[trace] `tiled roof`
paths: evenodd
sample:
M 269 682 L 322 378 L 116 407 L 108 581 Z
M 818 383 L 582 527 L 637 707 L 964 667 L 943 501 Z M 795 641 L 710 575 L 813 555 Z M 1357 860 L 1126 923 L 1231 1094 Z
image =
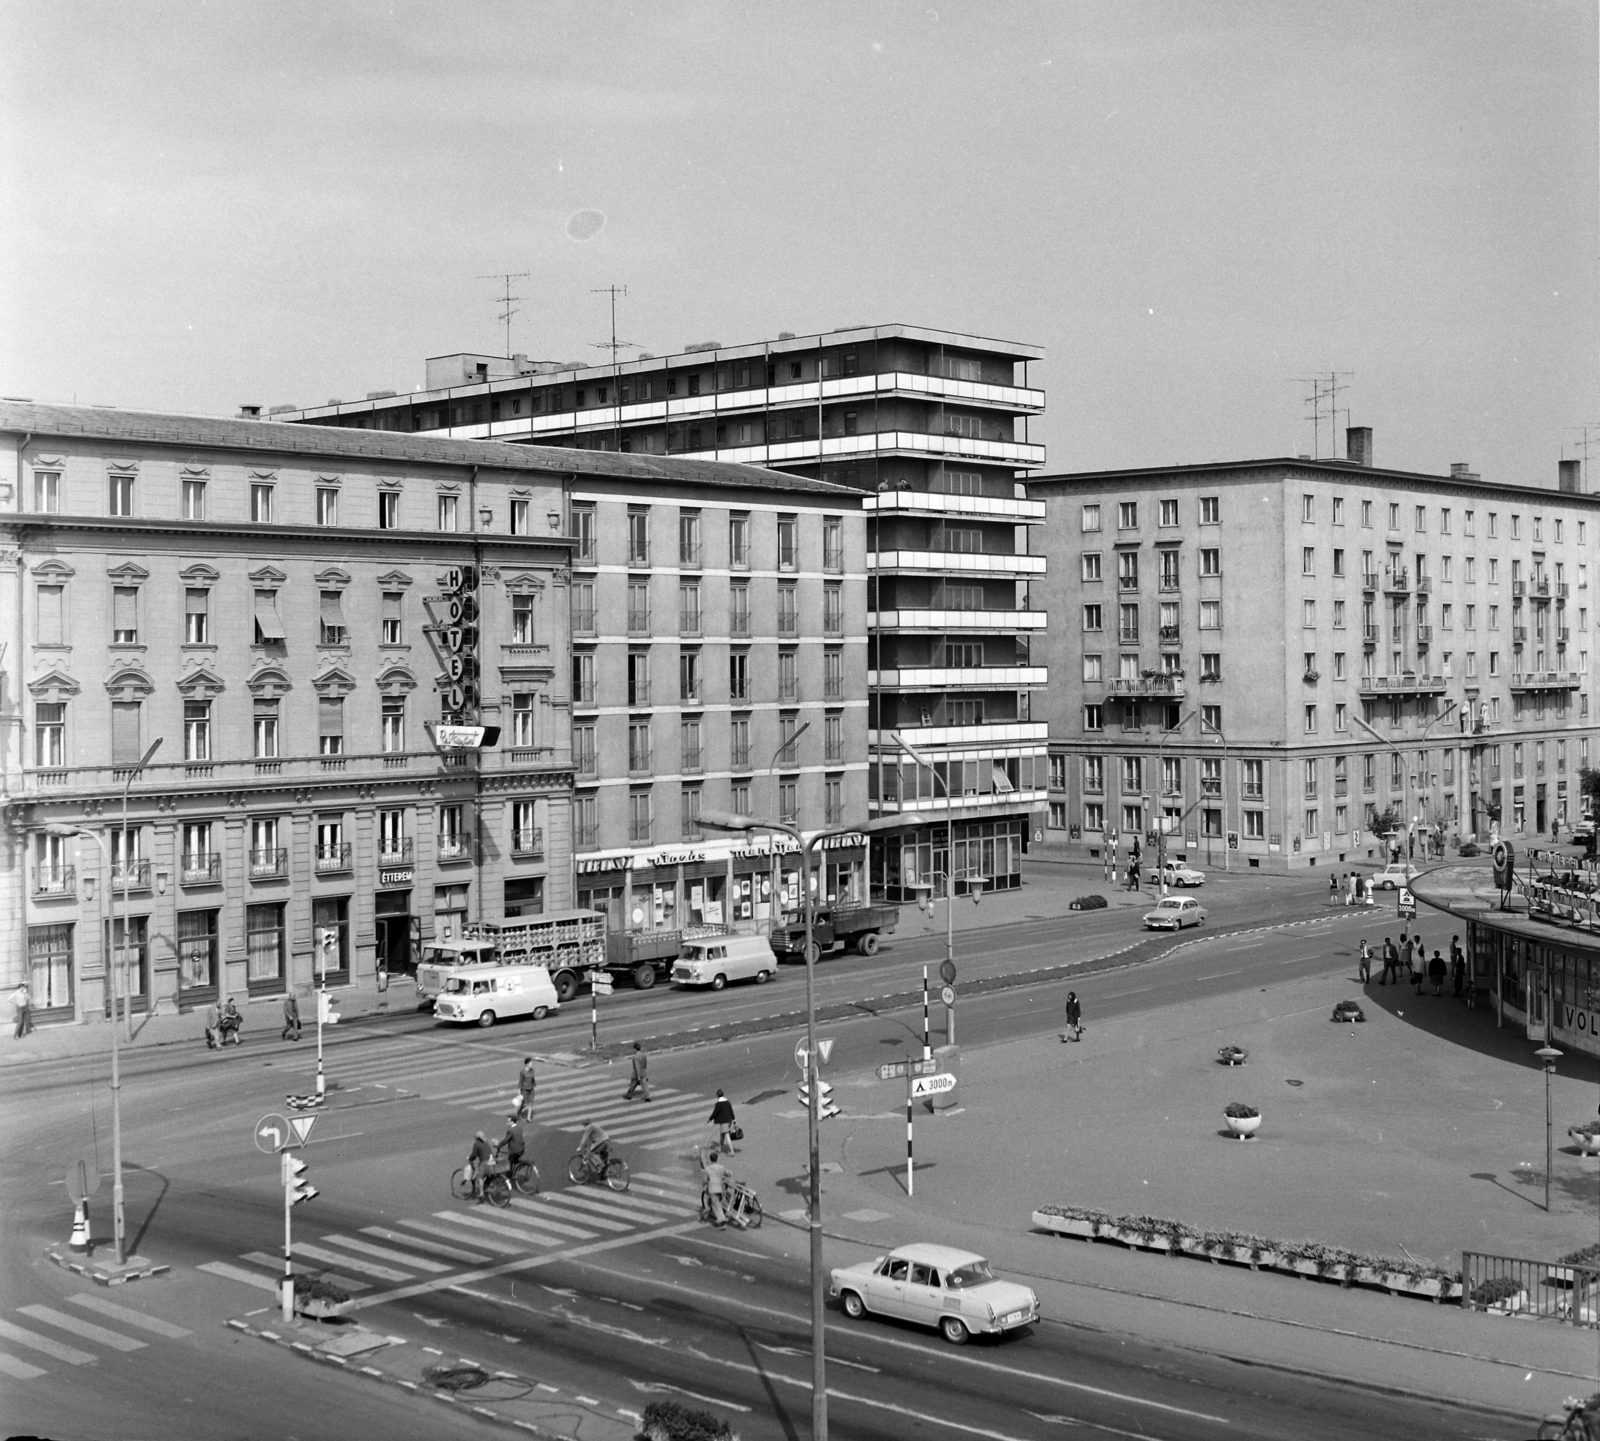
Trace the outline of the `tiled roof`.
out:
M 625 482 L 710 485 L 733 488 L 797 491 L 859 498 L 862 493 L 854 488 L 755 466 L 722 462 L 484 441 L 429 438 L 374 430 L 281 424 L 273 422 L 0 400 L 0 431 L 44 437 L 74 437 L 212 449 L 230 449 L 290 455 L 491 468 Z

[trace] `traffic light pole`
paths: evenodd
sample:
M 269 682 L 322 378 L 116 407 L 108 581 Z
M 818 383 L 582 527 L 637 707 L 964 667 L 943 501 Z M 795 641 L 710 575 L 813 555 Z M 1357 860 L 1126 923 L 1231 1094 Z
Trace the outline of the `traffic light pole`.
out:
M 325 1099 L 326 1087 L 323 1050 L 323 1032 L 324 1016 L 327 1010 L 326 966 L 327 956 L 327 946 L 325 938 L 319 937 L 318 950 L 320 987 L 317 1006 L 317 1060 L 316 1095 L 319 1103 Z
M 294 1184 L 290 1166 L 290 1153 L 284 1150 L 281 1154 L 281 1176 L 284 1194 L 284 1275 L 281 1287 L 281 1318 L 285 1325 L 293 1321 L 294 1291 L 292 1264 L 292 1246 L 291 1217 L 293 1204 Z
M 821 1069 L 817 1046 L 814 972 L 812 870 L 816 842 L 822 837 L 820 832 L 802 845 L 802 901 L 805 919 L 804 946 L 806 973 L 807 1041 L 809 1064 L 815 1084 L 808 1112 L 809 1211 L 809 1241 L 812 1347 L 812 1441 L 828 1441 L 825 1351 L 825 1326 L 820 1169 Z

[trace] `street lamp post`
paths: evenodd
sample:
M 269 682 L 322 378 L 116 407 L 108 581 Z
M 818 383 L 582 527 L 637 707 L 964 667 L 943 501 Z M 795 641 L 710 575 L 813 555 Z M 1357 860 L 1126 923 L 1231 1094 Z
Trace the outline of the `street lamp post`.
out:
M 1544 1175 L 1544 1208 L 1548 1215 L 1550 1209 L 1550 1189 L 1553 1164 L 1553 1136 L 1551 1079 L 1555 1071 L 1555 1064 L 1563 1052 L 1551 1045 L 1547 1034 L 1545 1044 L 1534 1053 L 1542 1061 L 1545 1082 L 1546 1140 L 1546 1163 Z M 1546 1012 L 1548 1032 L 1548 1002 Z
M 127 962 L 131 877 L 128 864 L 132 859 L 128 829 L 128 808 L 131 785 L 161 746 L 164 738 L 158 736 L 126 775 L 122 795 L 121 844 L 124 870 L 122 891 L 123 907 L 123 921 L 119 950 L 119 965 L 121 970 L 123 1011 L 126 1039 L 132 1041 L 131 994 Z M 114 985 L 112 1019 L 114 1030 L 116 1023 L 115 999 Z M 114 871 L 110 878 L 115 886 Z M 113 1088 L 118 1084 L 114 1078 Z M 119 1264 L 121 1258 L 119 1241 Z M 120 1170 L 118 1176 L 120 1188 Z
M 1157 803 L 1163 813 L 1157 815 L 1157 866 L 1159 893 L 1163 898 L 1167 895 L 1167 881 L 1165 865 L 1165 842 L 1166 832 L 1164 808 L 1158 795 Z M 1181 714 L 1176 725 L 1164 732 L 1158 744 L 1158 781 L 1161 787 L 1160 796 L 1165 796 L 1164 749 L 1169 739 L 1180 732 L 1183 725 L 1196 713 L 1192 709 L 1186 713 Z
M 1360 717 L 1353 714 L 1349 718 L 1375 739 L 1390 748 L 1401 759 L 1403 780 L 1403 803 L 1408 830 L 1412 823 L 1411 806 L 1411 771 L 1405 755 L 1395 743 L 1382 735 Z M 1425 739 L 1432 727 L 1448 716 L 1458 703 L 1452 698 L 1434 719 L 1424 726 L 1418 739 Z
M 1226 785 L 1228 750 L 1228 739 L 1220 726 L 1206 720 L 1202 717 L 1201 727 L 1202 733 L 1209 731 L 1215 734 L 1221 741 L 1223 752 L 1223 763 L 1221 783 L 1219 793 L 1223 818 L 1224 870 L 1230 872 L 1226 796 Z M 1209 846 L 1207 856 L 1210 864 Z
M 714 810 L 702 810 L 698 817 L 701 827 L 745 833 L 758 830 L 789 836 L 801 846 L 801 897 L 804 913 L 804 951 L 806 971 L 807 1052 L 815 1079 L 821 1079 L 816 1065 L 817 1049 L 814 973 L 812 871 L 815 848 L 829 836 L 868 834 L 904 827 L 898 817 L 877 818 L 859 825 L 826 827 L 805 838 L 797 826 Z M 812 1375 L 812 1441 L 827 1441 L 827 1409 L 820 1171 L 820 1087 L 814 1079 L 808 1114 L 808 1163 L 809 1241 L 813 1362 Z
M 947 966 L 953 967 L 953 906 L 954 894 L 953 801 L 948 783 L 948 760 L 946 776 L 941 780 L 933 761 L 906 743 L 898 732 L 891 732 L 892 737 L 898 747 L 919 765 L 928 768 L 933 779 L 943 787 L 945 799 L 945 819 L 947 848 L 945 874 L 947 898 L 947 919 L 945 957 Z M 953 1043 L 953 1038 L 949 1033 L 952 1028 L 951 1021 L 947 1015 L 946 1043 Z M 924 975 L 925 988 L 924 995 L 926 1003 L 926 969 Z M 926 1030 L 926 1007 L 925 1003 L 925 1026 Z

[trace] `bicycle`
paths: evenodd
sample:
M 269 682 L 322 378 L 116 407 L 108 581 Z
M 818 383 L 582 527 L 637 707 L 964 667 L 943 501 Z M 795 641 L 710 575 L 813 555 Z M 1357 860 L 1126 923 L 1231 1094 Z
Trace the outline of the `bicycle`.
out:
M 760 1228 L 764 1215 L 761 1204 L 754 1190 L 745 1183 L 730 1178 L 722 1199 L 727 1223 L 739 1229 Z M 700 1200 L 700 1220 L 712 1223 L 715 1219 L 708 1192 L 703 1185 Z
M 575 1185 L 603 1183 L 615 1192 L 623 1192 L 629 1189 L 630 1179 L 627 1164 L 619 1157 L 611 1156 L 602 1163 L 598 1154 L 592 1151 L 575 1153 L 569 1162 L 568 1171 L 569 1178 Z
M 505 1208 L 509 1205 L 513 1181 L 503 1168 L 489 1171 L 482 1179 L 482 1199 L 499 1208 Z M 465 1167 L 456 1168 L 451 1177 L 451 1192 L 457 1199 L 466 1200 L 475 1199 L 473 1184 Z M 536 1173 L 534 1183 L 537 1190 Z
M 1572 1397 L 1567 1397 L 1563 1403 L 1564 1414 L 1550 1414 L 1541 1424 L 1537 1435 L 1539 1441 L 1593 1441 L 1600 1432 L 1600 1396 L 1594 1396 L 1587 1401 Z

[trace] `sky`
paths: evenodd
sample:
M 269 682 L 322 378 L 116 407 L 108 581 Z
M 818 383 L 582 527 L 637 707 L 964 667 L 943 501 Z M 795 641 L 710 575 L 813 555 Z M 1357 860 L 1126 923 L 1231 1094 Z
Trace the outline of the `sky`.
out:
M 651 353 L 883 322 L 966 331 L 1044 346 L 1028 377 L 1047 391 L 1046 416 L 1029 423 L 1052 472 L 1312 453 L 1305 375 L 1341 373 L 1339 424 L 1372 425 L 1379 464 L 1439 474 L 1463 460 L 1492 480 L 1549 485 L 1585 423 L 1595 427 L 1591 487 L 1600 490 L 1600 110 L 1593 0 L 1172 0 L 1043 3 L 571 4 L 186 3 L 0 0 L 0 395 L 208 414 L 416 388 L 428 354 L 505 350 L 494 274 L 520 271 L 510 347 L 538 358 L 599 361 L 611 326 L 604 286 L 619 285 L 618 335 Z

